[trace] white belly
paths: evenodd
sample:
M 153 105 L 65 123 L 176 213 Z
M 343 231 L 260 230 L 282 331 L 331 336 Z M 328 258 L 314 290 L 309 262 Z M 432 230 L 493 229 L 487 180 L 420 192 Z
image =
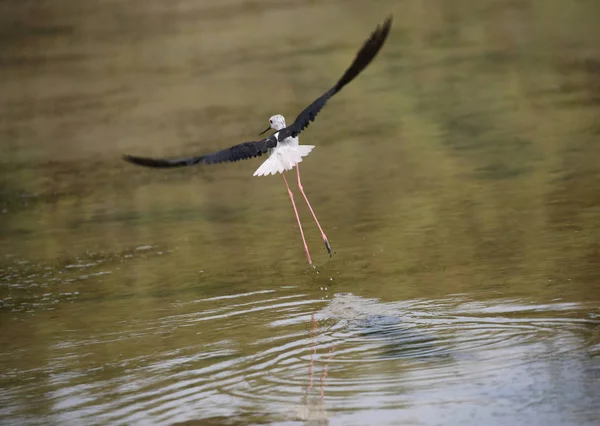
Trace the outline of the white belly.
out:
M 307 156 L 312 150 L 315 147 L 311 145 L 299 145 L 298 138 L 287 138 L 285 141 L 279 142 L 277 146 L 269 151 L 269 156 L 254 173 L 253 176 L 264 176 L 272 174 L 280 173 L 291 170 L 297 164 L 303 161 L 303 157 Z

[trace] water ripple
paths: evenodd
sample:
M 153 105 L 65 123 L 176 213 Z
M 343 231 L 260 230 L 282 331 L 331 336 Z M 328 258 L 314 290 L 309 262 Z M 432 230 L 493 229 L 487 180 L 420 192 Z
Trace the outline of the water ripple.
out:
M 520 304 L 516 301 L 471 302 L 457 297 L 437 301 L 418 300 L 387 303 L 346 293 L 335 294 L 331 299 L 313 298 L 308 293 L 294 293 L 293 287 L 276 290 L 257 291 L 171 304 L 167 314 L 154 320 L 121 322 L 118 329 L 83 337 L 72 332 L 51 347 L 52 357 L 46 370 L 8 372 L 5 378 L 22 383 L 1 394 L 6 406 L 20 393 L 34 391 L 26 377 L 48 375 L 46 393 L 58 418 L 66 420 L 80 418 L 88 422 L 115 423 L 174 422 L 196 417 L 235 415 L 259 406 L 278 420 L 296 420 L 315 415 L 321 419 L 334 407 L 358 410 L 374 408 L 384 410 L 424 404 L 416 395 L 430 399 L 439 393 L 455 392 L 460 401 L 481 401 L 481 390 L 491 390 L 487 383 L 498 383 L 498 388 L 521 394 L 533 404 L 532 395 L 515 379 L 521 375 L 542 374 L 544 378 L 530 386 L 551 386 L 551 379 L 544 370 L 558 359 L 588 350 L 592 357 L 599 353 L 597 341 L 581 339 L 587 329 L 600 325 L 597 313 L 577 304 Z M 95 363 L 95 354 L 103 349 L 143 344 L 158 339 L 181 340 L 180 347 L 131 357 L 113 357 L 111 362 Z M 20 410 L 12 405 L 13 414 Z

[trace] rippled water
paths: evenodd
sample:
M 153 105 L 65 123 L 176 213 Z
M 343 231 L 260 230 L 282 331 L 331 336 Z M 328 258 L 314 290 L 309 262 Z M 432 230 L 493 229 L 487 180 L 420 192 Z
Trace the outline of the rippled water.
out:
M 32 308 L 43 322 L 55 320 L 56 304 L 66 304 L 73 321 L 44 339 L 43 348 L 25 335 L 26 351 L 22 342 L 13 342 L 13 351 L 3 353 L 3 363 L 11 366 L 4 376 L 3 415 L 15 421 L 34 420 L 44 413 L 44 423 L 170 423 L 208 417 L 239 418 L 239 422 L 291 422 L 363 424 L 374 418 L 381 424 L 459 422 L 558 424 L 593 424 L 596 419 L 598 385 L 599 320 L 597 306 L 560 302 L 540 304 L 512 300 L 474 301 L 464 294 L 436 300 L 416 299 L 388 303 L 343 292 L 325 292 L 291 286 L 274 286 L 251 292 L 184 300 L 168 299 L 147 318 L 148 312 L 128 313 L 131 319 L 104 323 L 77 300 L 78 295 L 42 296 Z M 125 310 L 128 303 L 117 303 Z
M 0 327 L 0 424 L 133 424 L 242 425 L 246 424 L 591 425 L 598 423 L 600 386 L 600 165 L 600 58 L 597 2 L 497 1 L 306 2 L 84 1 L 0 2 Z M 303 184 L 336 253 L 329 259 L 307 209 L 297 199 L 316 270 L 307 266 L 293 213 L 281 178 L 251 178 L 259 161 L 168 171 L 138 169 L 120 160 L 121 153 L 174 156 L 209 151 L 253 138 L 274 112 L 292 116 L 336 80 L 364 38 L 390 10 L 396 18 L 388 43 L 369 69 L 329 103 L 301 140 L 317 147 L 302 164 Z

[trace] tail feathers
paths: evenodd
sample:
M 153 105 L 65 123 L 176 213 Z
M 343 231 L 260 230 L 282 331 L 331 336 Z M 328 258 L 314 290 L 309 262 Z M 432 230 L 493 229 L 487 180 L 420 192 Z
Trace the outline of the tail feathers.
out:
M 278 147 L 261 165 L 254 173 L 253 176 L 266 176 L 271 174 L 282 173 L 285 171 L 291 170 L 297 164 L 303 161 L 303 157 L 307 156 L 315 147 L 311 145 L 298 145 L 300 146 L 289 147 Z

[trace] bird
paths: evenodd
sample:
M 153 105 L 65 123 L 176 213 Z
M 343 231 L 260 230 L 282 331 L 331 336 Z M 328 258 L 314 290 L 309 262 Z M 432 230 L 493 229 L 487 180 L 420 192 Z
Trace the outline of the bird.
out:
M 291 124 L 287 125 L 284 116 L 280 114 L 273 115 L 269 119 L 269 126 L 258 135 L 262 135 L 272 129 L 275 132 L 261 140 L 241 143 L 213 153 L 189 157 L 164 159 L 127 155 L 123 155 L 123 160 L 133 164 L 153 168 L 169 168 L 191 166 L 201 164 L 213 164 L 246 160 L 268 154 L 268 158 L 258 167 L 252 176 L 263 176 L 281 174 L 285 183 L 295 213 L 309 266 L 313 264 L 295 202 L 294 197 L 284 173 L 296 167 L 298 187 L 306 202 L 320 232 L 326 249 L 331 258 L 332 248 L 305 193 L 301 182 L 299 164 L 314 149 L 314 145 L 300 145 L 298 136 L 303 131 L 314 121 L 317 115 L 329 100 L 363 71 L 377 55 L 387 38 L 394 18 L 390 14 L 370 35 L 356 54 L 354 60 L 341 77 L 333 86 L 304 109 L 300 113 Z

